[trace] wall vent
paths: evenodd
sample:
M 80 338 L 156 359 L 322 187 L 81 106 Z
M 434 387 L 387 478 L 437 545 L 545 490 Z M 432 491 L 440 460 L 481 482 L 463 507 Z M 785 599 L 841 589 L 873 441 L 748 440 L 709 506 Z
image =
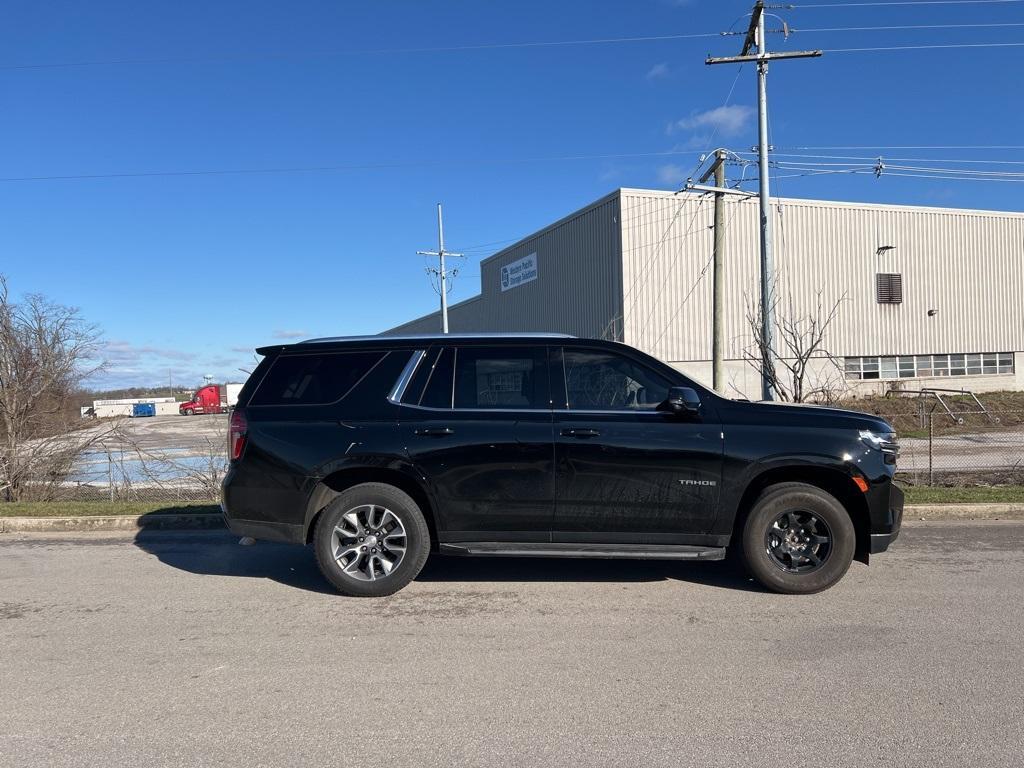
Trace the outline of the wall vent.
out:
M 903 294 L 902 275 L 898 273 L 878 273 L 876 276 L 876 299 L 879 304 L 901 304 L 903 300 Z

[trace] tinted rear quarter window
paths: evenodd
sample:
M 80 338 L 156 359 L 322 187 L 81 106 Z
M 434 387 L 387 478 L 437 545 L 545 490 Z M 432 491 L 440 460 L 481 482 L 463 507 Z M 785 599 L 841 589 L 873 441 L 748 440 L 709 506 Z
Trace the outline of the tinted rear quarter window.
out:
M 431 368 L 428 379 L 418 404 L 426 407 L 448 409 L 452 408 L 452 384 L 454 349 L 448 346 L 440 354 L 436 362 Z
M 290 355 L 282 354 L 275 360 L 250 401 L 250 405 L 260 406 L 305 405 L 322 405 L 336 402 L 345 396 L 386 354 L 382 351 Z

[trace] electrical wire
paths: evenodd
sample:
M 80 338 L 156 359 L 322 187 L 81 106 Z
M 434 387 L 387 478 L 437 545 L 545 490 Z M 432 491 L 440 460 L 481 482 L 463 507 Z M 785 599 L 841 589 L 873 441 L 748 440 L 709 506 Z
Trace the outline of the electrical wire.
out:
M 816 9 L 831 9 L 853 7 L 919 6 L 924 5 L 963 5 L 986 4 L 1007 4 L 1024 2 L 1024 0 L 890 0 L 888 1 L 859 2 L 820 3 L 812 4 L 791 4 L 767 6 L 773 8 L 783 8 L 787 10 Z
M 322 58 L 350 56 L 373 55 L 466 52 L 492 50 L 599 45 L 647 42 L 653 42 L 721 37 L 719 32 L 623 37 L 549 41 L 535 41 L 449 46 L 364 49 L 358 49 L 295 54 L 264 54 L 229 56 L 146 58 L 128 59 L 90 60 L 83 61 L 0 65 L 0 70 L 44 69 L 108 66 L 253 61 Z
M 821 49 L 823 53 L 845 53 L 868 52 L 904 51 L 913 50 L 961 49 L 994 48 L 1024 47 L 1024 42 L 1005 42 L 1001 43 L 972 43 L 938 44 L 903 46 L 886 46 L 851 48 Z
M 781 150 L 799 150 L 803 151 L 818 150 L 831 150 L 835 151 L 848 150 L 905 150 L 909 149 L 930 150 L 1024 150 L 1024 145 L 844 145 L 828 145 L 824 146 L 788 146 L 775 148 Z
M 791 27 L 788 30 L 790 34 L 803 33 L 831 33 L 877 31 L 901 31 L 982 28 L 995 28 L 1018 27 L 1024 26 L 1024 22 L 1001 22 L 997 23 L 976 23 L 901 25 L 816 28 Z
M 353 164 L 227 169 L 207 169 L 175 171 L 151 171 L 85 174 L 63 174 L 9 177 L 0 177 L 1 182 L 108 179 L 129 178 L 174 177 L 265 174 L 405 169 L 419 167 L 466 166 L 483 166 L 543 162 L 582 161 L 590 160 L 680 156 L 701 154 L 699 150 L 670 150 L 658 152 L 579 155 L 543 156 L 516 158 L 467 159 L 410 161 L 406 162 Z
M 962 163 L 966 164 L 975 163 L 999 165 L 1024 165 L 1024 160 L 961 159 L 945 158 L 932 158 L 890 157 L 886 156 L 882 158 L 885 162 L 893 161 L 904 162 L 932 162 L 939 159 L 944 163 Z M 868 162 L 875 162 L 879 161 L 879 156 L 870 157 L 860 156 L 828 155 L 777 153 L 773 151 L 770 155 L 774 158 L 783 157 L 808 158 L 818 158 L 826 160 L 856 160 Z M 751 152 L 740 152 L 739 155 L 755 155 Z M 796 161 L 785 161 L 791 163 Z

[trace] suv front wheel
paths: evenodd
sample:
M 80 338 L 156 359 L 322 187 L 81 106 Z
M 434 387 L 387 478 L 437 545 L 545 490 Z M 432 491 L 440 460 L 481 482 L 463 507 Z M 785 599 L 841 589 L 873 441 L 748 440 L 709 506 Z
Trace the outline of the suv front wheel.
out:
M 837 499 L 818 487 L 801 483 L 783 483 L 768 487 L 756 500 L 744 525 L 741 542 L 744 562 L 750 574 L 764 586 L 773 591 L 789 594 L 809 594 L 827 589 L 840 580 L 851 565 L 856 543 L 856 533 L 850 516 Z
M 314 534 L 314 545 L 318 564 L 325 577 L 343 594 L 355 597 L 382 597 L 400 590 L 416 577 L 424 564 L 430 549 L 429 531 L 421 510 L 410 496 L 396 487 L 380 483 L 365 483 L 347 489 L 332 501 L 319 517 Z

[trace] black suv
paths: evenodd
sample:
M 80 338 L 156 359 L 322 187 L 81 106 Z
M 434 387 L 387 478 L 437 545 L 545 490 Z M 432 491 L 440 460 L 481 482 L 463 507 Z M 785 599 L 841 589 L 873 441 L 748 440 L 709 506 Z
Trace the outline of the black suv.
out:
M 466 555 L 717 560 L 735 547 L 752 575 L 770 590 L 810 594 L 835 584 L 852 563 L 886 549 L 899 533 L 904 495 L 893 483 L 898 448 L 891 427 L 878 417 L 837 409 L 727 400 L 694 383 L 673 368 L 624 344 L 554 335 L 489 335 L 324 339 L 259 349 L 264 358 L 243 389 L 230 421 L 230 467 L 223 484 L 223 511 L 233 534 L 312 545 L 323 574 L 342 594 L 379 597 L 399 590 L 418 575 L 430 551 Z

